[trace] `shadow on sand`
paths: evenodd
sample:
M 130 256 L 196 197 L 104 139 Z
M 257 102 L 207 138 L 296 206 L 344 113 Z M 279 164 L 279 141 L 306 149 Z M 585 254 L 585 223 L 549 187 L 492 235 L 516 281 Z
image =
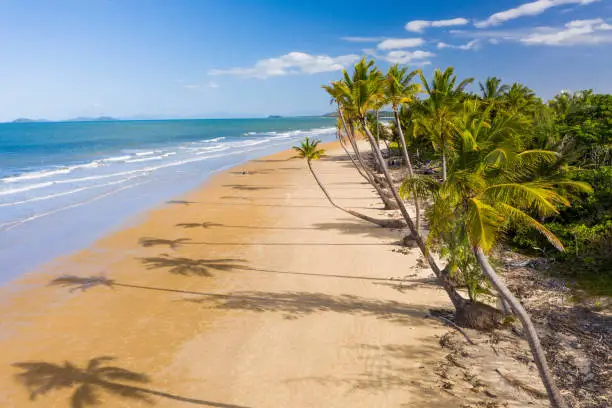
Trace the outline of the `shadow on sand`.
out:
M 293 227 L 289 226 L 285 227 L 281 226 L 263 226 L 255 225 L 251 226 L 243 225 L 232 225 L 210 222 L 203 222 L 199 223 L 179 223 L 175 226 L 186 229 L 207 229 L 215 227 L 224 228 L 246 229 L 253 230 L 286 230 L 290 231 L 295 230 L 337 230 L 348 233 L 351 232 L 355 233 L 368 231 L 373 233 L 381 231 L 380 227 L 367 224 L 363 224 L 350 222 L 326 223 L 319 223 L 309 227 Z M 376 237 L 388 237 L 388 234 L 377 234 Z
M 172 204 L 187 205 L 198 203 L 193 201 L 179 200 L 169 200 L 171 201 L 166 201 L 167 204 Z
M 147 269 L 152 269 L 167 268 L 169 273 L 186 276 L 192 276 L 213 277 L 212 271 L 226 272 L 241 269 L 245 269 L 241 259 L 226 258 L 214 259 L 197 259 L 182 257 L 160 256 L 156 257 L 138 258 L 144 264 Z
M 142 247 L 167 246 L 174 250 L 179 246 L 189 245 L 212 246 L 298 246 L 296 247 L 331 246 L 348 247 L 352 246 L 356 247 L 363 246 L 388 246 L 397 245 L 397 242 L 367 243 L 369 242 L 349 243 L 327 242 L 297 242 L 293 243 L 289 242 L 197 242 L 190 239 L 184 238 L 173 240 L 160 239 L 147 237 L 148 238 L 141 238 L 139 241 Z
M 75 388 L 69 403 L 71 408 L 84 408 L 101 404 L 100 391 L 120 397 L 151 403 L 155 402 L 152 396 L 198 405 L 222 408 L 246 408 L 246 407 L 191 398 L 147 388 L 140 386 L 150 382 L 150 378 L 145 374 L 132 371 L 120 367 L 105 365 L 116 359 L 114 357 L 102 356 L 88 361 L 84 368 L 67 361 L 61 364 L 37 361 L 22 362 L 14 363 L 13 366 L 23 371 L 15 375 L 16 379 L 28 389 L 31 401 L 52 391 L 68 388 Z M 125 382 L 136 384 L 125 384 Z
M 364 298 L 347 294 L 336 296 L 322 293 L 304 292 L 267 292 L 254 291 L 250 292 L 236 292 L 220 296 L 205 296 L 200 298 L 186 299 L 185 301 L 222 309 L 246 310 L 257 312 L 278 312 L 283 313 L 285 318 L 295 319 L 318 312 L 331 312 L 371 316 L 395 323 L 412 325 L 428 316 L 428 309 L 424 306 L 416 306 L 398 302 Z
M 276 187 L 268 186 L 259 186 L 251 185 L 235 184 L 232 184 L 228 185 L 223 185 L 223 187 L 228 187 L 236 190 L 243 191 L 253 191 L 268 190 L 273 189 Z
M 198 296 L 183 301 L 201 304 L 210 307 L 222 309 L 235 309 L 259 312 L 282 312 L 286 318 L 294 319 L 317 312 L 331 312 L 373 316 L 380 319 L 384 319 L 396 323 L 413 325 L 430 315 L 427 306 L 417 306 L 394 301 L 371 299 L 346 294 L 337 296 L 316 292 L 237 292 L 226 294 L 212 293 L 182 290 L 121 283 L 103 276 L 80 277 L 74 276 L 62 276 L 51 281 L 49 285 L 72 287 L 71 291 L 80 290 L 84 291 L 96 286 L 105 286 L 111 288 L 121 287 L 172 293 L 178 293 Z

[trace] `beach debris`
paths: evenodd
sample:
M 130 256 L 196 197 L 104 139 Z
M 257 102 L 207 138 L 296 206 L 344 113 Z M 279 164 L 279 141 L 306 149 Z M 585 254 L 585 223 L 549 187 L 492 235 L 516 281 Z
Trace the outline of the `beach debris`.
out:
M 475 344 L 462 328 L 459 327 L 459 326 L 449 319 L 440 315 L 434 311 L 430 311 L 430 314 L 427 315 L 428 318 L 434 318 L 438 319 L 444 323 L 454 328 L 462 334 L 466 340 L 466 341 L 472 345 L 476 345 Z

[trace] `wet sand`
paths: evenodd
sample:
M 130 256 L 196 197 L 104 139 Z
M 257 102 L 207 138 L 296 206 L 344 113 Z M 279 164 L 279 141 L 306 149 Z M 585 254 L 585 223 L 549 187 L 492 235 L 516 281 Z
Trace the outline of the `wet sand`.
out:
M 293 158 L 293 151 L 258 159 L 213 177 L 199 189 L 141 217 L 86 250 L 59 259 L 0 289 L 0 407 L 88 407 L 96 401 L 103 407 L 190 406 L 273 408 L 334 407 L 457 407 L 457 401 L 435 384 L 434 363 L 444 358 L 436 336 L 448 331 L 439 321 L 426 318 L 429 308 L 451 306 L 446 295 L 433 284 L 431 271 L 417 267 L 418 249 L 411 249 L 406 255 L 393 250 L 402 233 L 379 228 L 350 216 L 329 205 L 302 160 Z M 357 175 L 336 144 L 327 144 L 331 156 L 313 164 L 334 198 L 342 205 L 373 216 L 387 217 L 372 189 Z M 49 286 L 49 281 L 62 275 L 93 276 L 103 275 L 114 282 L 112 286 L 94 286 L 81 291 L 77 286 Z M 49 382 L 49 390 L 31 400 L 27 388 L 14 375 L 28 372 L 32 392 Z M 397 280 L 390 278 L 404 278 L 399 292 Z

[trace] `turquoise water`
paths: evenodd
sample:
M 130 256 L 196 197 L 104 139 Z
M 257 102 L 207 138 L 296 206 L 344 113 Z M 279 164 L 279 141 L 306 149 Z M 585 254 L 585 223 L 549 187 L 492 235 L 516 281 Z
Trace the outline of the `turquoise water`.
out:
M 308 135 L 328 142 L 335 138 L 334 118 L 280 118 L 276 119 L 244 119 L 38 123 L 14 123 L 0 124 L 0 266 L 0 281 L 5 281 L 57 256 L 82 248 L 124 222 L 128 218 L 196 187 L 212 173 L 251 159 L 287 149 Z

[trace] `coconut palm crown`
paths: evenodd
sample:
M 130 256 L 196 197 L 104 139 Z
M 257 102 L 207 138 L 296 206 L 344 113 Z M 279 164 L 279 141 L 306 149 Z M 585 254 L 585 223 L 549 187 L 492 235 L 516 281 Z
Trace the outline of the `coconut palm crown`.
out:
M 298 157 L 303 158 L 310 162 L 313 160 L 318 160 L 325 155 L 325 150 L 318 147 L 320 140 L 310 138 L 306 137 L 299 146 L 293 146 L 293 149 L 298 152 Z

